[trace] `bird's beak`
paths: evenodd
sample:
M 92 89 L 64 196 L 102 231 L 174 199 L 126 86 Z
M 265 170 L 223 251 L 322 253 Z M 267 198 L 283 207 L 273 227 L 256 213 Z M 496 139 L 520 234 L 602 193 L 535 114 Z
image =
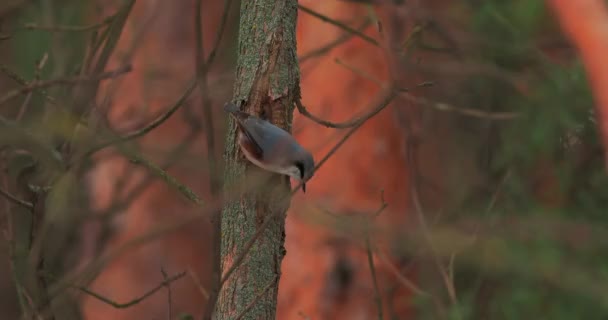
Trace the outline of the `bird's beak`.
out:
M 304 194 L 306 191 L 306 185 L 304 182 L 302 185 L 302 190 Z

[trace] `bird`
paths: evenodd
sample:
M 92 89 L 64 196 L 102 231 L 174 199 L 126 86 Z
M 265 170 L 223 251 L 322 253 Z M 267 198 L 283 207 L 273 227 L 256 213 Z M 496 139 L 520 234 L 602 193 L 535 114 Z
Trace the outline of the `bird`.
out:
M 250 162 L 263 169 L 272 172 L 289 176 L 302 183 L 302 191 L 306 194 L 306 182 L 313 176 L 315 164 L 312 154 L 306 149 L 300 145 L 292 135 L 285 130 L 265 120 L 242 111 L 233 102 L 227 102 L 224 106 L 224 111 L 230 114 L 235 120 L 238 130 L 238 143 L 244 155 Z

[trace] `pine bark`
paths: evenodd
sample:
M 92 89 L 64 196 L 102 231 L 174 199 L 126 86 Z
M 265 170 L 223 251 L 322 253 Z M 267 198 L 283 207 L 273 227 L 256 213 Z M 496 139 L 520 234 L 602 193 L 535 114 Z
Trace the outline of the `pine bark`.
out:
M 239 267 L 222 286 L 215 312 L 216 319 L 232 319 L 246 311 L 242 319 L 275 319 L 281 263 L 285 253 L 284 245 L 285 231 L 285 213 L 289 205 L 288 201 L 280 201 L 290 188 L 289 181 L 285 176 L 272 175 L 263 188 L 241 189 L 237 200 L 227 204 L 222 213 L 221 266 L 224 273 L 228 270 L 265 219 L 272 218 L 272 222 L 259 237 Z M 238 56 L 233 100 L 244 111 L 264 117 L 276 125 L 290 131 L 294 102 L 300 95 L 299 83 L 300 79 L 296 48 L 297 0 L 251 0 L 241 2 Z M 243 177 L 249 177 L 260 171 L 245 160 L 236 143 L 236 127 L 231 119 L 226 140 L 225 155 L 225 190 L 234 190 L 234 186 L 243 182 Z

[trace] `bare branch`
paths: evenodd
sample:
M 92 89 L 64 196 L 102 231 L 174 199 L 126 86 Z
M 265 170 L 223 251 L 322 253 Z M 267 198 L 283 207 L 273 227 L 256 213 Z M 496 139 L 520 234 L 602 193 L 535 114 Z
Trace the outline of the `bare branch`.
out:
M 59 25 L 55 26 L 43 26 L 32 23 L 25 24 L 22 29 L 31 30 L 39 30 L 55 32 L 83 32 L 95 30 L 105 26 L 109 24 L 113 21 L 116 16 L 116 13 L 106 18 L 100 22 L 88 25 L 82 26 L 63 26 Z
M 225 4 L 224 9 L 220 23 L 219 28 L 218 34 L 213 47 L 207 59 L 203 66 L 206 73 L 214 61 L 216 56 L 216 53 L 219 47 L 219 45 L 223 36 L 227 22 L 228 15 L 230 11 L 231 4 L 233 0 L 225 0 Z
M 84 287 L 71 285 L 70 287 L 77 289 L 97 299 L 98 300 L 118 309 L 125 309 L 140 303 L 141 302 L 151 296 L 159 290 L 172 282 L 177 280 L 181 278 L 186 275 L 186 272 L 182 272 L 170 277 L 169 277 L 164 280 L 158 285 L 141 296 L 125 303 L 119 303 L 92 291 Z
M 32 83 L 34 83 L 40 80 L 41 72 L 45 65 L 48 60 L 48 53 L 45 52 L 40 60 L 36 63 L 35 68 L 35 72 L 34 79 Z M 34 91 L 30 91 L 23 102 L 16 117 L 16 121 L 19 122 L 25 114 L 27 111 L 33 92 Z
M 166 272 L 163 268 L 161 268 L 161 272 L 163 276 L 164 281 L 168 283 L 164 284 L 167 289 L 168 309 L 168 314 L 167 318 L 168 320 L 172 320 L 172 293 L 171 289 L 170 282 L 167 282 L 168 278 L 168 276 Z
M 162 114 L 149 124 L 144 127 L 126 135 L 112 139 L 92 148 L 85 153 L 84 157 L 90 156 L 100 150 L 113 145 L 123 143 L 143 136 L 158 127 L 174 114 L 184 103 L 190 95 L 196 86 L 197 80 L 193 79 L 179 99 Z
M 339 129 L 350 128 L 354 127 L 366 121 L 382 110 L 385 106 L 380 105 L 366 114 L 360 117 L 344 122 L 340 123 L 336 123 L 324 120 L 312 114 L 302 105 L 301 100 L 296 100 L 296 106 L 299 112 L 303 115 L 317 123 L 326 127 Z M 429 82 L 424 82 L 417 85 L 416 87 L 420 87 L 427 86 Z M 404 91 L 408 89 L 400 89 L 400 91 Z
M 205 129 L 205 135 L 207 146 L 207 151 L 208 159 L 207 163 L 208 173 L 208 184 L 211 195 L 215 197 L 218 193 L 220 189 L 220 181 L 216 172 L 215 131 L 214 127 L 212 105 L 209 95 L 208 82 L 208 72 L 215 56 L 215 53 L 220 43 L 227 18 L 231 1 L 226 1 L 219 32 L 215 43 L 209 58 L 208 63 L 204 61 L 204 25 L 202 21 L 203 1 L 197 0 L 195 8 L 194 27 L 195 41 L 196 45 L 195 60 L 198 81 L 203 107 L 203 125 Z M 217 209 L 212 211 L 210 215 L 211 225 L 211 250 L 212 254 L 211 259 L 211 286 L 209 292 L 209 296 L 205 309 L 203 319 L 212 319 L 219 294 L 220 281 L 221 277 L 221 210 Z
M 381 293 L 379 289 L 373 258 L 372 249 L 370 238 L 369 230 L 366 230 L 365 238 L 365 242 L 368 264 L 369 264 L 371 276 L 374 288 L 375 300 L 377 305 L 378 319 L 383 320 L 384 318 L 383 314 L 382 297 Z M 372 217 L 373 218 L 377 217 L 388 205 L 384 200 L 384 195 L 382 192 L 382 202 L 381 206 L 377 211 Z
M 397 279 L 404 286 L 416 294 L 422 296 L 430 296 L 430 294 L 420 288 L 410 280 L 400 273 L 398 269 L 383 252 L 378 251 L 378 257 L 383 261 L 385 265 L 387 265 L 389 270 Z
M 342 23 L 334 19 L 328 17 L 298 3 L 298 8 L 304 12 L 313 16 L 327 23 L 329 23 L 346 31 L 364 40 L 369 43 L 373 44 L 374 46 L 381 47 L 380 43 L 376 40 L 369 36 Z
M 196 205 L 202 207 L 204 203 L 192 190 L 180 182 L 164 170 L 142 156 L 133 152 L 122 150 L 127 152 L 127 156 L 132 163 L 143 166 L 156 176 L 160 178 L 170 186 L 178 191 L 185 197 Z
M 5 74 L 14 81 L 18 83 L 23 86 L 27 86 L 29 82 L 22 77 L 8 68 L 7 66 L 0 64 L 0 71 Z M 49 95 L 48 94 L 45 90 L 37 90 L 46 100 L 53 104 L 56 104 L 57 102 L 54 98 Z
M 516 112 L 488 112 L 471 108 L 457 107 L 450 105 L 446 103 L 438 102 L 434 102 L 424 98 L 415 96 L 408 93 L 402 92 L 401 95 L 407 100 L 416 103 L 416 104 L 433 108 L 439 111 L 455 112 L 463 115 L 472 117 L 485 119 L 490 120 L 511 120 L 517 118 L 521 116 L 521 114 Z
M 200 280 L 194 271 L 190 268 L 188 268 L 188 272 L 187 270 L 189 276 L 197 288 L 206 299 L 209 299 L 209 294 L 207 290 L 203 287 Z
M 38 137 L 27 131 L 21 126 L 12 121 L 0 116 L 0 146 L 9 145 L 21 147 L 35 154 L 39 160 L 43 160 L 45 164 L 48 164 L 58 169 L 64 169 L 64 162 L 61 154 L 60 154 L 53 148 L 49 145 L 40 141 Z
M 0 189 L 0 194 L 8 200 L 16 204 L 26 208 L 29 209 L 33 209 L 33 204 L 24 200 L 18 199 L 18 198 L 7 191 L 6 191 L 1 188 Z
M 514 112 L 488 112 L 472 108 L 457 107 L 444 103 L 431 101 L 427 99 L 410 94 L 407 89 L 397 89 L 404 98 L 419 105 L 430 107 L 439 111 L 445 111 L 459 113 L 463 115 L 490 120 L 509 120 L 514 119 L 520 116 L 520 113 Z M 385 88 L 387 85 L 380 80 L 365 72 L 353 66 L 349 65 L 338 59 L 336 59 L 336 63 L 365 78 L 375 83 L 381 87 Z M 431 83 L 427 82 L 417 86 L 426 86 Z
M 340 36 L 336 39 L 332 41 L 327 44 L 316 49 L 314 49 L 304 54 L 299 57 L 299 62 L 300 64 L 312 58 L 320 56 L 327 53 L 331 50 L 340 45 L 344 43 L 353 37 L 353 33 L 346 32 L 346 33 Z M 371 23 L 371 19 L 366 19 L 357 30 L 357 31 L 361 32 L 367 28 Z
M 0 99 L 0 105 L 1 105 L 18 96 L 37 89 L 50 87 L 57 85 L 73 85 L 81 83 L 94 82 L 102 80 L 115 78 L 131 71 L 133 67 L 127 65 L 112 71 L 100 73 L 101 74 L 90 76 L 78 76 L 54 79 L 43 81 L 38 81 L 27 85 L 21 88 L 10 91 L 2 97 Z

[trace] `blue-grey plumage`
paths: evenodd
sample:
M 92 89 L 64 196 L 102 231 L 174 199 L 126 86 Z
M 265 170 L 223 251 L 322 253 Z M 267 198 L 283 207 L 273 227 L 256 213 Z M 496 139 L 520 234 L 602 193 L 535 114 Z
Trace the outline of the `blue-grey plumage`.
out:
M 274 125 L 267 121 L 239 110 L 237 106 L 230 102 L 225 104 L 224 110 L 232 115 L 236 121 L 239 129 L 239 134 L 238 141 L 241 148 L 247 159 L 259 167 L 266 170 L 290 176 L 300 181 L 306 181 L 312 177 L 314 169 L 314 160 L 310 152 L 301 146 L 290 133 Z M 305 184 L 303 184 L 303 191 L 305 192 Z

